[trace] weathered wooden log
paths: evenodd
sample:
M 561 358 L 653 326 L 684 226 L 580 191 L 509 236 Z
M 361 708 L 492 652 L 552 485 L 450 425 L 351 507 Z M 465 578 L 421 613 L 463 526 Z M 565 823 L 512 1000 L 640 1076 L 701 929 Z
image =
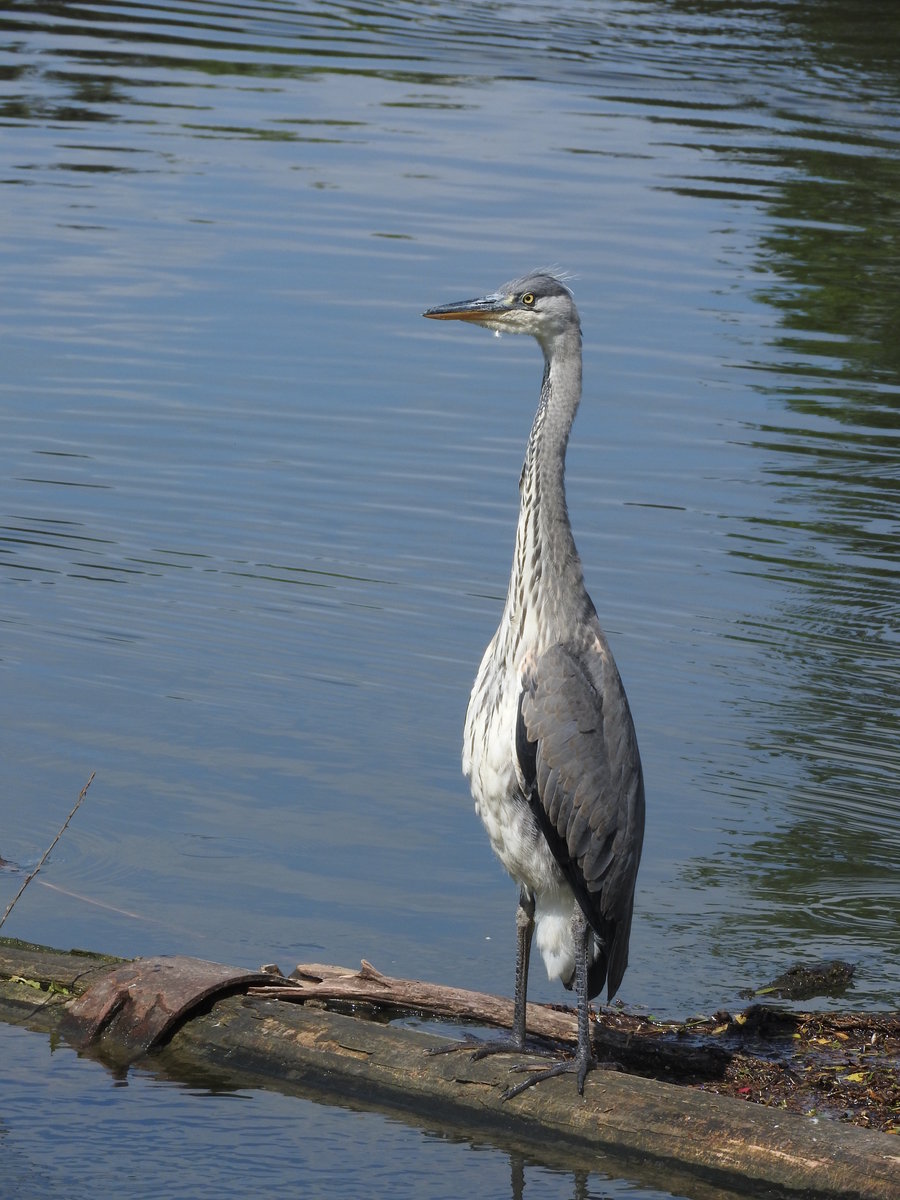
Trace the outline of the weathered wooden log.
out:
M 434 1017 L 507 1029 L 512 1028 L 513 1000 L 446 985 L 385 976 L 364 959 L 358 971 L 324 964 L 300 964 L 288 980 L 273 980 L 265 986 L 251 986 L 249 994 L 292 1001 L 317 999 L 355 1005 L 368 1004 L 381 1011 L 402 1013 L 419 1012 Z M 630 1068 L 676 1072 L 683 1081 L 695 1082 L 721 1072 L 730 1055 L 718 1046 L 661 1041 L 659 1024 L 635 1023 L 625 1032 L 598 1021 L 591 1030 L 595 1053 L 612 1066 L 625 1060 Z M 527 1029 L 532 1037 L 575 1044 L 577 1037 L 577 1017 L 573 1010 L 539 1004 L 527 1004 Z
M 499 1095 L 509 1082 L 509 1059 L 499 1057 L 473 1062 L 469 1053 L 429 1056 L 436 1037 L 323 1010 L 254 997 L 224 1001 L 208 1016 L 191 1021 L 172 1039 L 172 1053 L 191 1051 L 200 1061 L 240 1068 L 258 1077 L 286 1076 L 328 1092 L 333 1098 L 426 1114 L 446 1125 L 513 1135 L 533 1146 L 551 1141 L 572 1148 L 570 1159 L 589 1169 L 609 1171 L 608 1155 L 683 1171 L 687 1168 L 722 1188 L 771 1187 L 804 1192 L 808 1196 L 853 1196 L 896 1200 L 900 1150 L 893 1138 L 829 1121 L 814 1121 L 764 1107 L 617 1072 L 599 1070 L 588 1075 L 583 1099 L 578 1097 L 569 1078 L 553 1079 L 505 1104 Z
M 747 1102 L 616 1071 L 592 1071 L 580 1099 L 568 1078 L 553 1079 L 505 1103 L 499 1097 L 509 1080 L 507 1055 L 474 1062 L 466 1052 L 434 1056 L 426 1053 L 438 1039 L 400 1024 L 388 1024 L 328 1010 L 321 988 L 342 991 L 341 1001 L 369 1010 L 377 996 L 405 983 L 406 1007 L 425 1009 L 423 986 L 410 981 L 391 981 L 370 969 L 358 972 L 306 967 L 298 990 L 309 989 L 302 1003 L 286 1003 L 269 995 L 231 995 L 219 1001 L 210 997 L 172 1035 L 166 1047 L 141 1063 L 176 1076 L 195 1077 L 200 1068 L 235 1086 L 262 1085 L 323 1097 L 333 1102 L 386 1109 L 415 1120 L 531 1147 L 536 1156 L 558 1161 L 562 1150 L 571 1169 L 611 1171 L 610 1154 L 631 1163 L 625 1173 L 647 1179 L 647 1171 L 686 1172 L 717 1189 L 775 1189 L 817 1197 L 859 1197 L 863 1200 L 896 1200 L 900 1175 L 900 1146 L 895 1138 L 826 1119 L 816 1120 Z M 72 1006 L 71 998 L 106 982 L 109 962 L 0 943 L 0 1017 L 50 1030 Z M 505 1024 L 504 1001 L 463 998 L 479 1022 L 491 1011 Z M 568 1016 L 534 1006 L 537 1023 Z M 353 976 L 367 997 L 348 999 Z

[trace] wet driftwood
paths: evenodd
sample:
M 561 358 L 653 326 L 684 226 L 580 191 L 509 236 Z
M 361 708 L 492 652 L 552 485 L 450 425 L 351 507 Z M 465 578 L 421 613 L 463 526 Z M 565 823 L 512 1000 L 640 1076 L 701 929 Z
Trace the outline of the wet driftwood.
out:
M 725 1011 L 686 1022 L 659 1022 L 617 1009 L 606 1010 L 594 1023 L 592 1033 L 594 1049 L 601 1060 L 631 1073 L 755 1101 L 801 1114 L 833 1117 L 885 1132 L 900 1133 L 900 1013 L 817 1013 L 757 1004 L 733 1016 Z M 449 1019 L 510 1028 L 512 1001 L 436 984 L 389 978 L 364 961 L 359 971 L 313 964 L 297 968 L 290 979 L 254 993 L 289 999 L 317 1000 L 350 1005 L 368 1004 L 381 1013 L 417 1011 Z M 527 1013 L 530 1035 L 574 1044 L 577 1018 L 571 1009 L 531 1004 Z
M 569 1076 L 552 1080 L 505 1103 L 499 1097 L 509 1080 L 510 1059 L 505 1055 L 474 1062 L 468 1052 L 428 1055 L 439 1039 L 392 1018 L 413 1013 L 508 1026 L 512 1006 L 497 998 L 383 976 L 365 963 L 361 971 L 314 965 L 299 968 L 296 982 L 277 979 L 262 987 L 258 976 L 192 960 L 137 960 L 128 964 L 0 942 L 0 1017 L 44 1029 L 65 1028 L 76 1043 L 120 1066 L 142 1052 L 133 1042 L 123 1051 L 116 1021 L 135 1031 L 150 1010 L 156 1047 L 164 1028 L 166 1043 L 140 1064 L 189 1077 L 205 1071 L 238 1086 L 273 1086 L 359 1106 L 384 1108 L 461 1132 L 502 1137 L 557 1152 L 565 1146 L 567 1161 L 586 1169 L 609 1170 L 608 1155 L 691 1174 L 715 1188 L 773 1189 L 822 1197 L 896 1198 L 900 1176 L 900 1144 L 896 1138 L 828 1119 L 816 1119 L 618 1069 L 591 1072 L 580 1099 Z M 651 1033 L 596 1027 L 597 1050 L 634 1070 L 635 1047 L 639 1062 L 655 1062 Z M 529 1025 L 546 1037 L 570 1040 L 573 1016 L 537 1005 L 529 1007 Z M 697 1047 L 688 1039 L 670 1038 L 668 1071 L 682 1078 Z M 723 1073 L 729 1051 L 712 1045 L 700 1058 L 694 1074 L 711 1079 Z M 181 965 L 196 981 L 196 1002 L 181 981 Z M 127 1016 L 136 984 L 145 996 Z M 151 983 L 139 985 L 142 963 L 148 965 Z

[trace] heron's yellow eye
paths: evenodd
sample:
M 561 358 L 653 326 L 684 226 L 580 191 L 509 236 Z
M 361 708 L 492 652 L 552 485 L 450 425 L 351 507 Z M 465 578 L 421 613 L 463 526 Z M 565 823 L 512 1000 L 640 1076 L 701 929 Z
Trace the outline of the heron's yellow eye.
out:
M 534 294 L 529 292 L 524 294 L 521 298 L 523 304 L 530 307 L 534 305 L 535 299 Z

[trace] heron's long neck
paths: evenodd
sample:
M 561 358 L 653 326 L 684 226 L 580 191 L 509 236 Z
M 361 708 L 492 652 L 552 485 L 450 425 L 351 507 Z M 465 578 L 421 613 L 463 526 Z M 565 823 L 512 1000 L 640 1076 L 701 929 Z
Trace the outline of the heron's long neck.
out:
M 565 638 L 573 620 L 582 619 L 593 609 L 584 587 L 582 569 L 572 534 L 566 503 L 564 476 L 568 438 L 581 396 L 581 335 L 573 329 L 548 349 L 540 401 L 527 447 L 520 487 L 520 508 L 514 560 L 507 605 L 516 645 L 541 651 L 544 645 Z

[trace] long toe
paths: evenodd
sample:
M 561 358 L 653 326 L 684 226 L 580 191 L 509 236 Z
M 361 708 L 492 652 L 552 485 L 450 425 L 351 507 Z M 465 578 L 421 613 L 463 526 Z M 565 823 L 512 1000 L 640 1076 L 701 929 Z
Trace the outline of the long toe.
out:
M 513 1035 L 487 1040 L 483 1040 L 468 1035 L 461 1040 L 430 1048 L 426 1052 L 429 1057 L 459 1051 L 471 1051 L 475 1061 L 497 1054 L 524 1054 L 551 1057 L 559 1053 L 559 1048 L 529 1039 L 523 1044 Z
M 527 1089 L 548 1079 L 567 1074 L 576 1074 L 578 1091 L 582 1096 L 587 1073 L 597 1065 L 592 1056 L 584 1058 L 578 1057 L 561 1060 L 544 1069 L 533 1073 L 524 1081 L 508 1088 L 501 1094 L 501 1100 L 506 1101 L 523 1092 Z M 511 1072 L 524 1072 L 530 1069 L 526 1064 L 511 1067 Z
M 503 1039 L 494 1039 L 479 1043 L 473 1055 L 473 1060 L 478 1060 L 496 1054 L 525 1054 L 530 1056 L 551 1057 L 559 1053 L 558 1047 L 553 1047 L 529 1040 L 523 1044 L 513 1037 Z M 513 1069 L 529 1069 L 526 1064 Z
M 428 1048 L 424 1053 L 428 1056 L 435 1056 L 462 1051 L 476 1051 L 483 1043 L 473 1036 L 467 1034 L 463 1039 Z

